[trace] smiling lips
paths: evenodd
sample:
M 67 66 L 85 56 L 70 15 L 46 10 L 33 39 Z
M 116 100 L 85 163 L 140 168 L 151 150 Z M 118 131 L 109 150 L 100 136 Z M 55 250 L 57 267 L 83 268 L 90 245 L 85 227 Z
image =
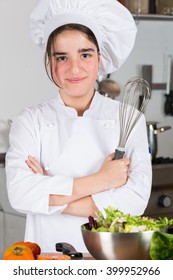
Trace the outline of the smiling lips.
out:
M 74 77 L 76 78 L 67 79 L 68 82 L 73 83 L 78 83 L 82 82 L 85 78 L 86 77 Z

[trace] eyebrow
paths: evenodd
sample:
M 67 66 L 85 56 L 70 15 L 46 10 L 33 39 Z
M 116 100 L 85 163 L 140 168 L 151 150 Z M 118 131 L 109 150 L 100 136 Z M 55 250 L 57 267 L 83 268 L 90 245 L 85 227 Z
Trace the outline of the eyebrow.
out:
M 80 49 L 79 52 L 79 53 L 84 52 L 95 52 L 95 50 L 91 48 L 82 48 L 84 49 Z
M 91 48 L 81 48 L 83 49 L 79 49 L 78 53 L 79 51 L 79 53 L 88 52 L 95 52 L 95 50 Z M 55 52 L 54 51 L 53 56 L 60 55 L 67 55 L 67 52 Z
M 54 51 L 53 56 L 60 55 L 66 55 L 68 53 L 64 52 L 55 52 Z

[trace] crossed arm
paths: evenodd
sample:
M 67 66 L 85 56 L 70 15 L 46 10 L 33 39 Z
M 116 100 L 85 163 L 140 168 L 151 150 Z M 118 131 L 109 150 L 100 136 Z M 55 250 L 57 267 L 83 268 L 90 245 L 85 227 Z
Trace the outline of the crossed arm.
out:
M 128 174 L 129 160 L 125 158 L 121 160 L 113 160 L 114 153 L 106 157 L 103 163 L 98 172 L 95 173 L 88 176 L 73 179 L 73 190 L 71 196 L 60 195 L 50 194 L 49 199 L 49 206 L 58 206 L 67 204 L 67 206 L 62 213 L 71 215 L 87 217 L 90 215 L 95 216 L 98 211 L 98 209 L 95 204 L 92 198 L 93 194 L 108 190 L 114 188 L 118 188 L 126 183 Z M 48 175 L 47 172 L 33 156 L 29 156 L 26 163 L 33 173 L 39 173 L 44 176 L 44 175 Z

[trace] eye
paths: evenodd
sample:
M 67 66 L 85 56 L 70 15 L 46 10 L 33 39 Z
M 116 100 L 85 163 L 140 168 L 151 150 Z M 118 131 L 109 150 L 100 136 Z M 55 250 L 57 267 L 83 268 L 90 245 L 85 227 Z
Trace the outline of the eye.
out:
M 67 58 L 64 56 L 60 56 L 58 57 L 57 55 L 56 60 L 59 61 L 65 61 Z
M 87 53 L 83 53 L 81 56 L 84 58 L 88 58 L 92 56 L 91 55 Z

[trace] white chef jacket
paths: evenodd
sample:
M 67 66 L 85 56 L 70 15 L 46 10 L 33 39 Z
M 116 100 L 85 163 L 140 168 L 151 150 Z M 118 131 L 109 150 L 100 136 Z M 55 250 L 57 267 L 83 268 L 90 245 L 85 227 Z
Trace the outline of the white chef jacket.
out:
M 83 241 L 80 228 L 82 224 L 88 222 L 87 217 L 78 217 L 61 213 L 67 205 L 50 207 L 48 204 L 50 194 L 71 195 L 73 186 L 73 178 L 85 176 L 95 172 L 99 169 L 105 157 L 115 151 L 119 141 L 119 133 L 120 129 L 119 125 L 118 102 L 107 97 L 105 97 L 96 92 L 89 109 L 85 111 L 82 117 L 77 115 L 76 109 L 65 106 L 59 94 L 51 100 L 37 106 L 26 108 L 14 119 L 10 133 L 10 147 L 7 153 L 6 163 L 7 186 L 10 203 L 14 209 L 27 215 L 26 223 L 25 240 L 38 243 L 40 245 L 43 252 L 55 252 L 55 244 L 58 242 L 67 242 L 73 245 L 78 251 L 87 252 L 86 248 Z M 130 158 L 130 162 L 129 178 L 126 184 L 119 188 L 105 191 L 92 195 L 93 200 L 100 211 L 111 205 L 126 213 L 133 215 L 139 215 L 143 214 L 148 202 L 151 190 L 151 158 L 149 154 L 145 118 L 143 114 L 139 121 L 134 128 L 127 142 L 125 156 Z M 34 174 L 28 167 L 25 162 L 29 154 L 33 155 L 47 171 L 49 175 Z

